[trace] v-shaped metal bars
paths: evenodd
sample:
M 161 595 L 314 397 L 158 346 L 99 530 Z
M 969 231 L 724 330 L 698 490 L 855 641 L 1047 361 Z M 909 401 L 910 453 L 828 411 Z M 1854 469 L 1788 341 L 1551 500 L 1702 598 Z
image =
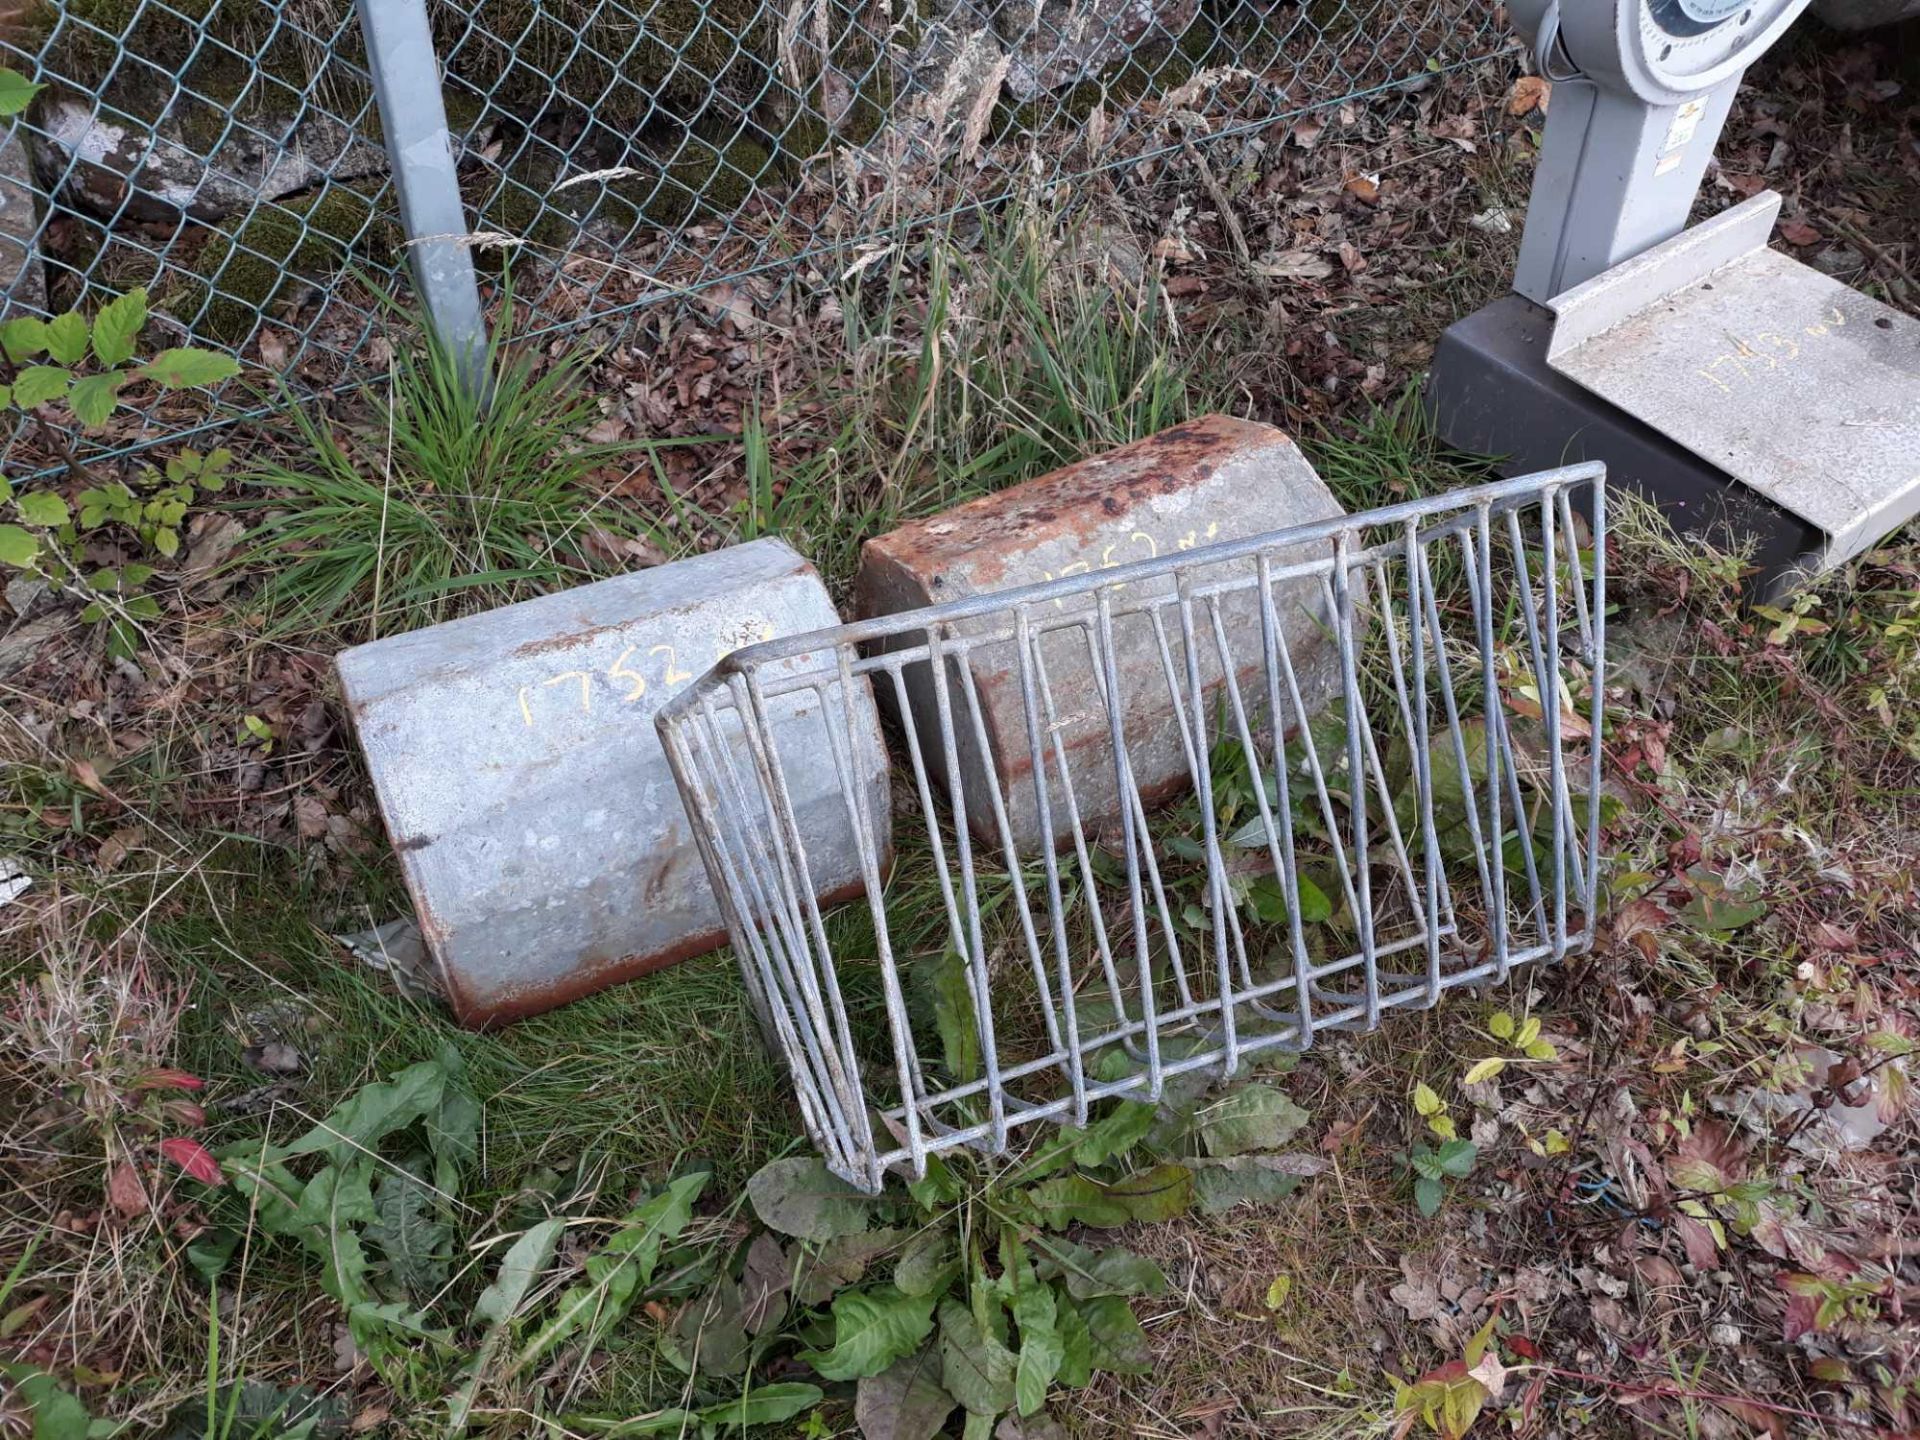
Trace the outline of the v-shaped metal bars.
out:
M 886 1170 L 966 1143 L 998 1153 L 1038 1120 L 1085 1125 L 1091 1105 L 1110 1096 L 1155 1099 L 1175 1076 L 1232 1074 L 1264 1052 L 1308 1049 L 1326 1030 L 1372 1030 L 1388 1010 L 1435 1005 L 1443 993 L 1590 945 L 1597 883 L 1606 499 L 1599 465 L 1556 470 L 1097 572 L 756 645 L 735 653 L 659 713 L 663 741 L 765 1030 L 790 1067 L 807 1127 L 837 1175 L 876 1191 Z M 866 907 L 822 911 L 787 777 L 830 756 L 860 856 Z M 1128 727 L 1145 686 L 1179 717 L 1191 793 L 1156 807 L 1131 778 Z M 895 866 L 887 871 L 880 792 L 856 782 L 859 726 L 869 685 L 896 702 Z M 964 743 L 1022 753 L 988 789 L 992 824 L 967 817 L 968 792 L 944 789 Z M 1303 614 L 1331 638 L 1340 680 L 1315 714 L 1290 644 Z M 1021 691 L 1025 725 L 991 734 L 978 701 L 982 680 L 1012 670 Z M 1114 819 L 1089 824 L 1075 802 L 1095 776 L 1124 799 Z M 937 1024 L 910 968 L 957 971 Z M 1035 808 L 1056 845 L 1016 840 L 1009 814 Z M 814 725 L 772 727 L 776 703 L 799 691 Z M 932 714 L 906 702 L 917 679 L 932 683 Z M 1119 664 L 1144 643 L 1159 665 Z

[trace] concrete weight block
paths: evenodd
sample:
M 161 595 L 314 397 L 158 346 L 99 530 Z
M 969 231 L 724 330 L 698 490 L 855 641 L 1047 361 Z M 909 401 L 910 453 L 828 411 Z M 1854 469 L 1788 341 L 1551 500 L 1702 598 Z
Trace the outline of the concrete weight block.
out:
M 355 647 L 338 656 L 337 667 L 395 851 L 450 1004 L 462 1023 L 479 1026 L 512 1020 L 718 947 L 727 934 L 653 722 L 656 710 L 725 655 L 744 646 L 839 623 L 815 571 L 785 543 L 768 538 Z M 861 873 L 847 812 L 849 787 L 877 824 L 884 855 L 888 809 L 887 761 L 869 688 L 860 680 L 854 703 L 850 786 L 829 746 L 781 743 L 782 753 L 801 757 L 786 774 L 816 891 L 824 902 L 860 891 Z M 806 690 L 770 701 L 770 723 L 806 738 L 821 725 L 819 696 Z M 734 762 L 749 775 L 755 762 L 741 745 Z M 799 670 L 817 662 L 803 655 L 782 664 Z M 826 704 L 843 704 L 835 681 Z
M 1147 805 L 1171 799 L 1194 784 L 1192 751 L 1181 725 L 1192 721 L 1179 591 L 1183 579 L 1195 599 L 1187 617 L 1199 636 L 1195 655 L 1210 725 L 1226 678 L 1212 608 L 1249 707 L 1264 712 L 1267 686 L 1255 559 L 1208 562 L 1206 548 L 1341 514 L 1341 508 L 1290 438 L 1273 427 L 1213 414 L 878 537 L 865 545 L 855 592 L 862 617 L 874 617 L 1039 583 L 1084 576 L 1084 592 L 1041 602 L 1030 621 L 1046 630 L 1025 670 L 1029 685 L 1043 667 L 1052 702 L 1045 762 L 1052 837 L 1056 843 L 1071 835 L 1073 816 L 1050 746 L 1057 735 L 1066 755 L 1079 822 L 1092 834 L 1114 825 L 1123 794 L 1111 737 L 1111 709 L 1088 638 L 1096 627 L 1093 588 L 1102 572 L 1139 561 L 1166 562 L 1152 575 L 1109 588 L 1120 709 L 1133 784 Z M 1028 855 L 1040 841 L 1040 809 L 1017 644 L 987 637 L 1009 630 L 1005 615 L 955 621 L 950 630 L 965 658 L 949 665 L 951 721 L 968 827 L 989 846 L 999 842 L 993 790 L 1003 794 L 1013 840 Z M 1288 733 L 1339 689 L 1324 586 L 1316 575 L 1276 580 L 1275 608 L 1299 691 L 1299 706 L 1283 686 L 1281 730 Z M 921 661 L 905 669 L 913 725 L 931 768 L 946 769 L 932 667 Z M 1274 564 L 1331 555 L 1330 544 L 1271 553 Z M 919 631 L 897 645 L 925 643 Z

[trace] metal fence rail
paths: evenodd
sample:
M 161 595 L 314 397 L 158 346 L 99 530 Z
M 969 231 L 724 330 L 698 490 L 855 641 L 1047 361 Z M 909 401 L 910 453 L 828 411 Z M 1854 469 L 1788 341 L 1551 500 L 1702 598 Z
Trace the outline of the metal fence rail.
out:
M 836 1174 L 871 1190 L 896 1163 L 923 1174 L 928 1156 L 964 1143 L 1003 1153 L 1021 1128 L 1046 1119 L 1085 1126 L 1092 1103 L 1114 1095 L 1154 1099 L 1181 1074 L 1229 1075 L 1263 1052 L 1306 1049 L 1326 1030 L 1372 1030 L 1384 1015 L 1590 944 L 1597 884 L 1600 697 L 1603 683 L 1605 506 L 1601 467 L 1588 464 L 736 651 L 659 713 L 660 731 L 762 1023 L 790 1067 L 808 1129 Z M 864 863 L 865 926 L 821 912 L 785 777 L 826 754 L 842 769 L 842 799 Z M 854 776 L 861 688 L 871 686 L 899 729 L 893 821 Z M 1155 807 L 1128 764 L 1152 714 L 1172 713 L 1184 739 L 1189 797 Z M 908 971 L 951 955 L 963 968 L 967 1018 L 916 1013 Z M 1024 720 L 997 729 L 981 692 L 1017 680 Z M 870 985 L 876 966 L 883 1022 L 850 1022 L 849 987 Z M 1003 758 L 982 768 L 988 799 L 957 783 L 970 746 Z M 1041 841 L 1020 844 L 1011 816 L 1038 810 Z M 1094 793 L 1123 797 L 1111 822 L 1088 823 Z M 1332 680 L 1311 676 L 1313 636 L 1326 637 Z
M 862 0 L 376 0 L 363 31 L 350 0 L 31 0 L 0 34 L 0 62 L 46 87 L 0 142 L 0 277 L 8 313 L 86 306 L 141 283 L 176 336 L 255 359 L 306 391 L 350 382 L 381 317 L 372 291 L 393 288 L 410 241 L 443 233 L 447 206 L 416 205 L 410 192 L 453 164 L 463 218 L 484 287 L 512 264 L 525 332 L 592 328 L 608 339 L 638 311 L 720 283 L 777 270 L 1008 196 L 1021 184 L 1061 185 L 1203 141 L 1241 141 L 1234 163 L 1255 163 L 1262 138 L 1294 116 L 1483 59 L 1502 48 L 1488 7 L 1463 0 Z M 153 437 L 125 429 L 104 442 L 127 449 Z M 444 141 L 421 119 L 423 107 L 443 116 Z M 407 42 L 430 26 L 432 47 Z

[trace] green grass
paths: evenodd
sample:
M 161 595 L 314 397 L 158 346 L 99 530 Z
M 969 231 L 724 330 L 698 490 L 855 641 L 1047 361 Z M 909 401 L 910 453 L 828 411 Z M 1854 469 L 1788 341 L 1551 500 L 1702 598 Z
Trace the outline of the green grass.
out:
M 259 482 L 254 576 L 281 631 L 315 631 L 318 649 L 597 576 L 579 538 L 585 525 L 649 536 L 670 553 L 774 534 L 794 542 L 844 596 L 865 537 L 1229 403 L 1240 334 L 1179 329 L 1150 276 L 1131 284 L 1055 216 L 1018 210 L 988 219 L 978 237 L 944 235 L 886 252 L 843 285 L 841 331 L 812 358 L 822 388 L 804 426 L 753 418 L 737 438 L 745 484 L 730 505 L 674 494 L 660 449 L 619 458 L 653 462 L 668 504 L 662 513 L 617 512 L 601 500 L 591 471 L 611 457 L 578 443 L 594 412 L 583 357 L 534 374 L 503 345 L 493 354 L 494 404 L 483 418 L 436 353 L 404 359 L 350 427 L 305 411 Z M 795 1145 L 800 1125 L 786 1076 L 764 1051 L 729 954 L 695 960 L 491 1034 L 469 1034 L 349 959 L 327 934 L 363 928 L 405 907 L 385 849 L 353 859 L 250 839 L 189 806 L 195 737 L 240 719 L 192 712 L 131 755 L 100 758 L 99 775 L 151 834 L 141 862 L 103 875 L 84 858 L 125 816 L 79 778 L 99 739 L 87 721 L 0 733 L 5 848 L 36 867 L 37 890 L 0 913 L 0 984 L 33 988 L 43 973 L 134 974 L 171 1019 L 167 1058 L 210 1082 L 209 1145 L 294 1133 L 366 1084 L 455 1046 L 485 1107 L 474 1164 L 455 1204 L 458 1281 L 439 1313 L 461 1331 L 506 1239 L 547 1212 L 581 1225 L 625 1210 L 630 1192 L 693 1164 L 712 1166 L 711 1196 L 732 1197 L 757 1165 Z M 1354 1124 L 1304 1216 L 1234 1217 L 1141 1240 L 1223 1294 L 1155 1317 L 1163 1373 L 1081 1398 L 1078 1424 L 1092 1434 L 1150 1421 L 1175 1434 L 1201 1428 L 1179 1406 L 1233 1381 L 1280 1422 L 1362 1434 L 1384 1393 L 1371 1319 L 1345 1313 L 1342 1297 L 1397 1278 L 1371 1254 L 1435 1242 L 1410 1213 L 1391 1138 L 1411 1080 L 1442 1079 L 1466 1032 L 1446 1011 L 1353 1043 L 1356 1073 L 1310 1056 L 1300 1069 L 1301 1101 Z M 0 1121 L 27 1158 L 7 1176 L 0 1276 L 34 1243 L 32 1286 L 70 1333 L 56 1359 L 121 1378 L 79 1385 L 89 1407 L 159 1428 L 176 1407 L 244 1378 L 348 1392 L 336 1365 L 340 1309 L 321 1294 L 315 1259 L 291 1243 L 259 1241 L 213 1295 L 180 1258 L 193 1212 L 87 1230 L 115 1151 L 0 1024 Z M 1889 766 L 1862 780 L 1849 749 L 1875 741 L 1873 687 L 1903 721 L 1919 691 L 1914 592 L 1894 566 L 1824 589 L 1815 616 L 1833 627 L 1797 637 L 1787 655 L 1861 729 L 1837 725 L 1790 673 L 1753 666 L 1754 634 L 1730 655 L 1689 644 L 1670 662 L 1688 685 L 1671 746 L 1681 773 L 1659 782 L 1666 802 L 1700 817 L 1788 759 L 1805 780 L 1774 809 L 1827 850 L 1899 845 L 1912 778 Z M 1474 482 L 1485 469 L 1439 450 L 1413 393 L 1300 441 L 1342 504 L 1358 509 Z M 1780 1048 L 1774 1012 L 1800 951 L 1774 931 L 1688 939 L 1636 982 L 1652 995 L 1727 993 L 1723 1035 L 1749 1066 Z M 660 1318 L 634 1315 L 608 1345 L 499 1397 L 485 1433 L 531 1433 L 530 1413 L 565 1393 L 602 1411 L 635 1414 L 677 1401 L 686 1381 L 663 1355 Z M 1616 571 L 1684 570 L 1695 605 L 1677 624 L 1728 626 L 1723 574 L 1651 528 L 1625 527 Z M 940 957 L 945 917 L 924 853 L 904 845 L 888 897 L 904 962 Z M 451 1366 L 424 1354 L 395 1384 L 384 1434 L 440 1435 Z M 873 966 L 844 967 L 854 1026 L 870 1040 L 883 1030 Z M 1316 1309 L 1312 1327 L 1266 1315 L 1258 1297 L 1281 1268 Z M 267 1037 L 295 1045 L 303 1067 L 282 1086 L 248 1066 L 242 1048 Z M 1654 870 L 1673 836 L 1653 822 L 1631 832 L 1623 865 Z M 867 954 L 871 920 L 854 905 L 831 918 L 836 954 Z M 714 1244 L 739 1237 L 725 1211 L 705 1216 Z M 293 649 L 280 637 L 243 656 L 279 664 Z
M 592 532 L 623 538 L 640 532 L 635 519 L 600 499 L 589 478 L 628 448 L 589 444 L 583 437 L 600 415 L 586 383 L 588 355 L 580 351 L 547 364 L 515 349 L 504 325 L 492 337 L 484 358 L 485 391 L 471 384 L 460 358 L 435 341 L 397 358 L 386 388 L 366 391 L 364 422 L 341 427 L 315 408 L 288 406 L 297 443 L 290 453 L 265 459 L 252 469 L 236 508 L 258 518 L 250 562 L 264 574 L 260 596 L 282 630 L 330 627 L 360 639 L 403 630 L 595 578 L 611 569 L 591 548 Z

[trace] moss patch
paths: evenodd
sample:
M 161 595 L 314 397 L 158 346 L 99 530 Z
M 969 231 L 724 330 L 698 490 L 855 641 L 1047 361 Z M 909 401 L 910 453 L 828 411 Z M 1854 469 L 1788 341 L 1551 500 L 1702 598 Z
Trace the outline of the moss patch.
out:
M 387 221 L 376 218 L 370 199 L 355 191 L 331 185 L 313 195 L 289 202 L 263 206 L 229 229 L 214 231 L 163 285 L 158 305 L 194 332 L 236 347 L 245 342 L 287 287 L 325 279 L 353 261 L 390 261 L 398 238 Z

